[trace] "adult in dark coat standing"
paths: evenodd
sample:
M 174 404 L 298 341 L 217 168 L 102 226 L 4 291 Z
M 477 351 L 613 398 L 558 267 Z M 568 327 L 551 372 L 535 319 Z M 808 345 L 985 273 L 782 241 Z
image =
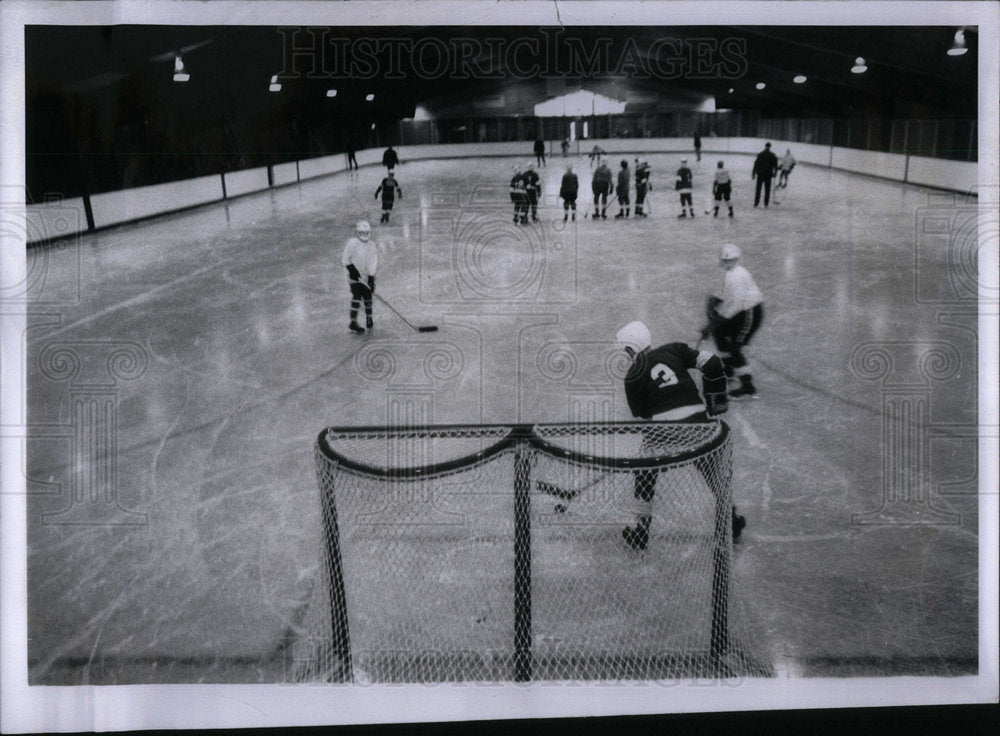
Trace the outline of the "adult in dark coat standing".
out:
M 756 180 L 754 208 L 760 204 L 762 187 L 764 190 L 764 207 L 768 206 L 770 201 L 771 183 L 776 174 L 778 166 L 777 158 L 771 150 L 771 145 L 769 141 L 757 156 L 753 167 L 752 178 Z
M 540 166 L 545 166 L 545 141 L 540 138 L 535 141 L 533 150 L 538 164 Z

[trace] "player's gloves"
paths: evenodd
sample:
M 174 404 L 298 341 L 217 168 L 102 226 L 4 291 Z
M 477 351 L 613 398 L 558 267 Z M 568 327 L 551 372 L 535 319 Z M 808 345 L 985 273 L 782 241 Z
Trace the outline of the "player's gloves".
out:
M 706 300 L 705 313 L 711 324 L 718 320 L 719 316 L 716 310 L 722 302 L 720 298 L 713 295 L 709 295 Z
M 346 268 L 349 274 L 350 279 L 355 282 L 360 281 L 360 274 L 356 267 L 352 264 L 348 264 Z
M 367 280 L 368 282 L 368 286 L 369 290 L 373 293 L 375 289 L 375 275 L 369 275 Z
M 710 393 L 705 395 L 707 407 L 707 412 L 709 416 L 717 416 L 725 413 L 728 409 L 728 397 L 726 393 Z

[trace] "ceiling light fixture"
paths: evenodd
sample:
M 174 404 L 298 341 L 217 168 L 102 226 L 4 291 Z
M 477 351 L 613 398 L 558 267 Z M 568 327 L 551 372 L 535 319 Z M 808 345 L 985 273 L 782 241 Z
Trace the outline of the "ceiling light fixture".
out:
M 762 90 L 766 88 L 766 84 L 762 82 L 759 82 L 755 85 L 757 90 Z
M 953 43 L 951 47 L 946 53 L 950 56 L 957 56 L 964 55 L 967 51 L 966 42 L 964 32 L 964 28 L 960 28 L 955 32 Z
M 332 98 L 336 97 L 338 92 L 337 89 L 336 89 L 330 88 L 332 89 L 328 89 L 326 93 L 326 97 L 331 98 Z
M 278 80 L 278 75 L 273 75 L 270 80 L 269 89 L 270 92 L 279 92 L 282 87 Z
M 180 55 L 175 56 L 173 81 L 178 82 L 186 82 L 190 79 L 190 75 L 186 71 Z
M 807 76 L 799 74 L 792 78 L 795 84 L 804 84 L 807 80 Z
M 366 95 L 365 99 L 367 102 L 371 102 L 374 100 L 375 96 L 374 94 L 370 93 Z
M 851 68 L 851 72 L 855 74 L 859 74 L 863 73 L 867 71 L 867 67 L 865 59 L 862 57 L 857 57 L 855 60 L 855 65 Z

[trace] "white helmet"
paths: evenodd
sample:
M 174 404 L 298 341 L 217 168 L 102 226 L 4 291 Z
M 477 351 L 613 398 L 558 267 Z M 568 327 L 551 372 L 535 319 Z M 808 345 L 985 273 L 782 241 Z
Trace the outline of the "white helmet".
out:
M 651 338 L 650 333 L 645 324 L 639 321 L 633 321 L 628 324 L 619 330 L 616 336 L 616 340 L 620 348 L 630 347 L 637 353 L 651 346 Z
M 370 237 L 371 233 L 371 226 L 366 220 L 362 220 L 357 223 L 356 228 L 356 232 L 359 236 L 361 235 L 365 235 Z
M 733 244 L 725 244 L 721 250 L 720 256 L 720 260 L 727 261 L 734 261 L 740 259 L 741 253 L 739 247 Z

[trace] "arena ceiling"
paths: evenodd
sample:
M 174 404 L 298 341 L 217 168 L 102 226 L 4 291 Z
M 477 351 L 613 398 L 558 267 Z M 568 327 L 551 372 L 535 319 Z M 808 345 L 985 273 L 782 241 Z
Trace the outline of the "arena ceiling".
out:
M 947 56 L 956 27 L 681 26 L 647 27 L 465 27 L 295 28 L 223 26 L 117 26 L 103 27 L 32 26 L 26 29 L 27 81 L 30 99 L 33 89 L 94 99 L 99 104 L 120 105 L 123 92 L 165 102 L 177 113 L 206 117 L 257 114 L 278 104 L 296 109 L 302 116 L 365 114 L 372 117 L 410 117 L 418 104 L 443 95 L 490 95 L 507 86 L 529 80 L 556 79 L 565 87 L 585 87 L 594 80 L 615 80 L 624 91 L 669 93 L 673 89 L 713 94 L 717 108 L 760 110 L 764 115 L 893 118 L 975 118 L 977 114 L 977 29 L 965 29 L 968 54 Z M 180 54 L 191 81 L 173 83 L 174 56 Z M 857 56 L 867 61 L 865 74 L 850 73 Z M 268 93 L 268 83 L 277 74 L 282 85 L 281 93 Z M 797 74 L 808 78 L 802 85 L 792 81 Z M 325 95 L 332 88 L 338 91 L 334 99 Z

